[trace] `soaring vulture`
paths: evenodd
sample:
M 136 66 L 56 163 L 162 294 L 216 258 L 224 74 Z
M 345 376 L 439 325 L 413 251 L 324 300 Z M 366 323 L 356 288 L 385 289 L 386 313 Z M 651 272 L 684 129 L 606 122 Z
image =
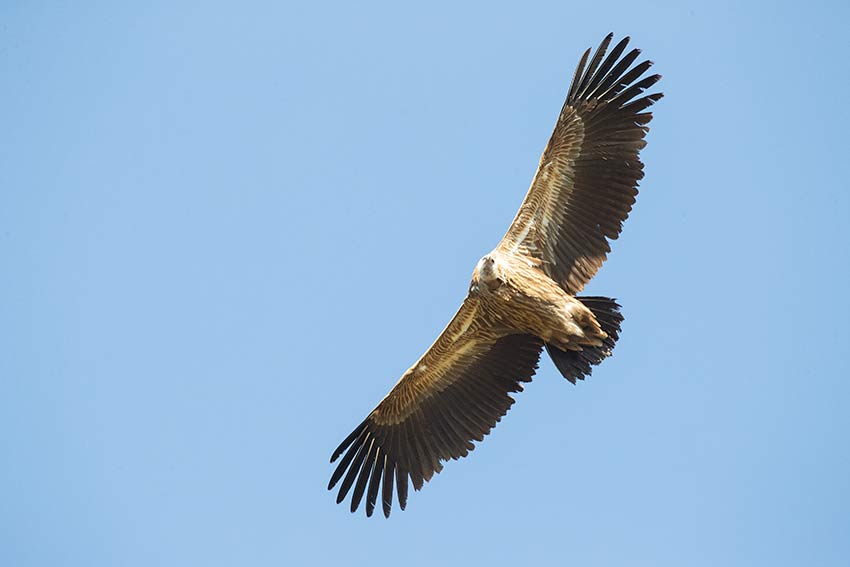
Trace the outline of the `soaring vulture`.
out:
M 443 468 L 441 462 L 466 456 L 483 439 L 513 404 L 512 394 L 532 378 L 544 347 L 563 376 L 573 383 L 591 373 L 591 368 L 611 354 L 623 319 L 613 298 L 576 296 L 600 268 L 631 209 L 644 171 L 639 157 L 652 115 L 646 110 L 663 95 L 642 93 L 660 79 L 660 74 L 640 78 L 653 64 L 648 60 L 632 66 L 641 52 L 636 48 L 626 52 L 628 36 L 606 53 L 614 34 L 607 35 L 591 58 L 589 48 L 578 63 L 566 100 L 523 203 L 500 244 L 476 264 L 467 296 L 456 314 L 434 343 L 332 454 L 331 463 L 341 457 L 327 488 L 332 489 L 341 481 L 337 501 L 342 502 L 353 488 L 350 511 L 355 512 L 365 495 L 367 516 L 372 516 L 379 494 L 385 517 L 391 513 L 394 488 L 401 510 L 406 506 L 409 482 L 417 490 Z

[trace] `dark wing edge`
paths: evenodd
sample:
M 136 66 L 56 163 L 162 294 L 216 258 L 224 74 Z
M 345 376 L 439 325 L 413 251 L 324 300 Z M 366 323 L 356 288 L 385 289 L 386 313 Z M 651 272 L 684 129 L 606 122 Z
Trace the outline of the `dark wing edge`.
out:
M 530 190 L 503 242 L 508 247 L 521 246 L 544 261 L 544 269 L 571 294 L 578 293 L 599 269 L 610 251 L 609 240 L 617 239 L 635 201 L 638 183 L 644 174 L 638 152 L 646 145 L 645 138 L 653 114 L 645 110 L 663 97 L 662 92 L 640 96 L 661 79 L 661 75 L 656 74 L 641 78 L 654 63 L 647 60 L 631 67 L 642 51 L 634 48 L 623 55 L 630 40 L 628 36 L 617 43 L 605 57 L 614 34 L 607 34 L 591 58 L 589 48 L 579 62 L 556 126 L 545 150 Z M 555 219 L 554 227 L 548 227 L 548 219 Z
M 367 516 L 372 516 L 380 492 L 384 516 L 390 517 L 394 487 L 401 510 L 406 508 L 409 480 L 417 491 L 443 468 L 442 462 L 466 456 L 475 446 L 472 441 L 480 442 L 501 419 L 516 400 L 508 394 L 522 391 L 522 383 L 530 381 L 536 370 L 543 344 L 541 340 L 530 335 L 508 335 L 495 341 L 490 348 L 465 367 L 451 370 L 458 373 L 451 382 L 441 389 L 422 394 L 406 416 L 394 422 L 381 414 L 382 408 L 399 388 L 401 382 L 339 446 L 330 458 L 332 463 L 342 456 L 329 482 L 330 491 L 342 480 L 336 500 L 341 503 L 353 487 L 350 510 L 355 513 L 365 495 Z

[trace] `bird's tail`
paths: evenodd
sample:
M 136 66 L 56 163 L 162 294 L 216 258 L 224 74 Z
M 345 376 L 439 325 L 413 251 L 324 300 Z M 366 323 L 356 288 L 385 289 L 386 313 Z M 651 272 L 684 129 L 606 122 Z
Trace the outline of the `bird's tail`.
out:
M 592 312 L 604 332 L 608 335 L 601 346 L 594 347 L 586 346 L 580 351 L 565 351 L 546 343 L 547 351 L 558 369 L 565 378 L 574 384 L 578 378 L 582 380 L 592 372 L 591 366 L 597 365 L 605 358 L 610 355 L 619 336 L 620 327 L 623 317 L 620 313 L 620 305 L 613 299 L 602 297 L 575 297 L 580 301 Z

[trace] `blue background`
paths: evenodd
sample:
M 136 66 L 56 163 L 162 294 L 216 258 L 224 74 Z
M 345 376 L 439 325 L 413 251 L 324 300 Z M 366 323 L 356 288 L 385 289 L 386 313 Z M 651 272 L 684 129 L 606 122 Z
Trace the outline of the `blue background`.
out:
M 588 3 L 375 4 L 6 2 L 0 8 L 0 564 L 9 566 L 292 565 L 845 565 L 850 551 L 850 430 L 848 166 L 850 13 L 845 2 Z M 586 292 L 619 297 L 627 320 L 614 356 L 578 387 L 564 381 L 548 359 L 500 426 L 464 462 L 453 462 L 388 521 L 351 514 L 326 491 L 330 453 L 439 333 L 464 297 L 474 263 L 500 240 L 522 199 L 554 122 L 579 54 L 610 31 L 631 35 L 664 76 L 644 158 L 647 168 L 637 205 L 613 254 Z

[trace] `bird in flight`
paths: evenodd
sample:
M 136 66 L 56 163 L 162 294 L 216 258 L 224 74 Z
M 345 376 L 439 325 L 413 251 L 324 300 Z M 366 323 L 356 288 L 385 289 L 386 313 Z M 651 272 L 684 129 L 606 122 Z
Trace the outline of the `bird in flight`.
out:
M 643 76 L 653 63 L 647 60 L 632 66 L 641 50 L 627 50 L 628 36 L 616 44 L 606 56 L 613 34 L 607 35 L 592 56 L 588 48 L 578 64 L 564 105 L 526 196 L 501 243 L 476 264 L 467 295 L 455 316 L 427 351 L 333 453 L 331 463 L 341 458 L 329 481 L 329 491 L 341 482 L 336 502 L 341 503 L 353 488 L 350 510 L 354 513 L 365 496 L 365 515 L 372 516 L 379 494 L 384 515 L 390 516 L 394 489 L 401 509 L 406 507 L 409 482 L 417 491 L 443 468 L 442 462 L 466 456 L 483 439 L 513 404 L 511 393 L 522 391 L 522 383 L 531 381 L 544 347 L 563 377 L 575 384 L 612 352 L 623 318 L 613 298 L 576 296 L 600 268 L 631 209 L 644 171 L 639 156 L 652 114 L 646 110 L 663 95 L 643 93 L 660 79 L 660 75 Z

